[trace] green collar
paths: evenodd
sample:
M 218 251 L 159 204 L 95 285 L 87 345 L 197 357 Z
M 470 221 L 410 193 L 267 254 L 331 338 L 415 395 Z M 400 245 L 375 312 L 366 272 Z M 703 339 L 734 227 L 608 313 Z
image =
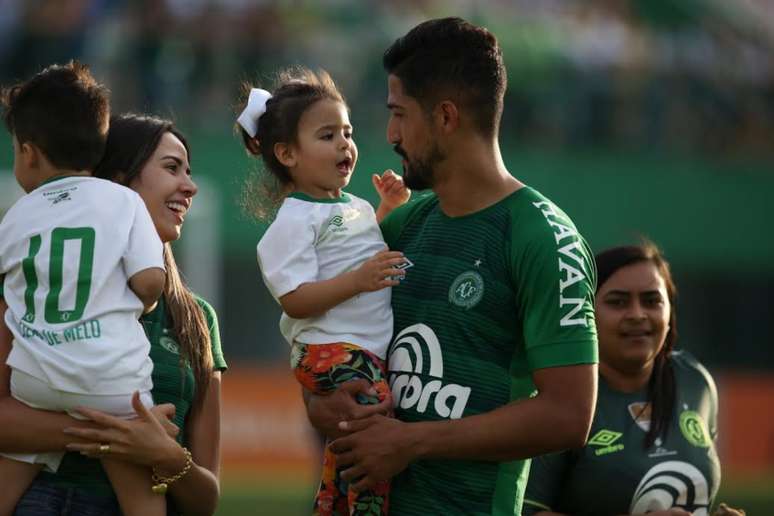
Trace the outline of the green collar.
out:
M 92 175 L 70 174 L 65 175 L 53 176 L 42 182 L 36 189 L 53 182 L 69 178 L 76 177 L 82 177 L 84 178 L 89 177 L 93 177 Z
M 347 203 L 351 202 L 351 196 L 343 191 L 340 197 L 334 198 L 328 198 L 320 199 L 312 197 L 304 193 L 300 192 L 293 192 L 288 195 L 288 197 L 297 199 L 309 202 L 330 204 L 335 203 Z

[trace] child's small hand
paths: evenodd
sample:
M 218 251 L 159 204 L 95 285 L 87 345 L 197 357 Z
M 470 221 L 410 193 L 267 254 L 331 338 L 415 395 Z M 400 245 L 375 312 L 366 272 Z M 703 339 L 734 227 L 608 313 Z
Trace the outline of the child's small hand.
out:
M 393 170 L 386 170 L 381 176 L 377 174 L 372 174 L 372 182 L 380 197 L 382 203 L 387 210 L 391 210 L 406 203 L 410 198 L 411 194 L 411 190 L 406 187 L 401 176 L 397 175 Z
M 405 271 L 395 267 L 406 261 L 402 252 L 385 250 L 377 253 L 372 257 L 366 261 L 354 272 L 359 292 L 367 292 L 376 291 L 387 287 L 399 285 L 399 281 L 393 278 L 402 277 L 405 275 Z

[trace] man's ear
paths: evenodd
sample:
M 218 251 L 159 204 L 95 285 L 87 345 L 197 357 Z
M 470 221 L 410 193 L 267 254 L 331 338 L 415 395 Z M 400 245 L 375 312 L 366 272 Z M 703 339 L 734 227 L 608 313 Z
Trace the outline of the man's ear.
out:
M 455 103 L 450 100 L 443 100 L 437 104 L 434 110 L 434 118 L 439 129 L 445 133 L 450 133 L 457 129 L 460 125 L 460 115 Z
M 291 168 L 295 166 L 297 161 L 296 154 L 294 147 L 290 144 L 286 143 L 276 143 L 274 146 L 274 152 L 275 156 L 280 163 L 287 168 Z

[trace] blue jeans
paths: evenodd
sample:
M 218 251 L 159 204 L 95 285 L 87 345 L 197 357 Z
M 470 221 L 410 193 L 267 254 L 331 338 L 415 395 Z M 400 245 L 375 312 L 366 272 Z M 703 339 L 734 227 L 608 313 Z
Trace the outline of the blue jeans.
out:
M 25 493 L 15 509 L 14 516 L 120 516 L 121 512 L 115 497 L 94 494 L 82 489 L 60 487 L 37 478 Z

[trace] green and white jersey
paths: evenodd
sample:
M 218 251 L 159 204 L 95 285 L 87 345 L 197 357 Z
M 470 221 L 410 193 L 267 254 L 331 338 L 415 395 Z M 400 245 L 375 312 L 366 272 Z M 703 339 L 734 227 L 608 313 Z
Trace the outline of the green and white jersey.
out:
M 344 193 L 337 199 L 316 199 L 300 193 L 294 193 L 285 199 L 272 223 L 258 244 L 258 259 L 265 284 L 276 300 L 305 283 L 330 279 L 357 268 L 365 261 L 386 248 L 373 208 L 366 200 Z M 311 344 L 346 342 L 360 346 L 384 358 L 393 328 L 392 313 L 390 307 L 390 288 L 371 292 L 364 292 L 337 305 L 320 316 L 303 319 L 293 319 L 283 312 L 280 322 L 281 332 L 290 345 L 296 342 Z
M 650 424 L 649 414 L 642 411 L 647 399 L 646 388 L 636 393 L 625 393 L 612 390 L 601 376 L 596 410 L 589 441 L 585 447 L 533 459 L 525 503 L 525 516 L 546 510 L 569 514 L 583 514 L 599 516 L 623 514 L 638 514 L 681 507 L 696 516 L 707 516 L 720 484 L 720 466 L 714 443 L 717 432 L 717 394 L 712 376 L 687 352 L 674 352 L 673 360 L 677 389 L 676 404 L 672 422 L 664 439 L 659 438 L 649 449 L 644 449 L 644 438 Z
M 149 343 L 138 321 L 144 305 L 128 286 L 128 278 L 147 268 L 164 268 L 163 247 L 144 202 L 134 191 L 109 181 L 92 177 L 70 176 L 51 180 L 24 196 L 8 211 L 0 225 L 0 276 L 5 275 L 2 294 L 9 307 L 4 318 L 15 339 L 7 364 L 48 383 L 53 389 L 84 394 L 120 395 L 150 390 L 152 364 L 148 356 Z
M 410 422 L 459 418 L 484 413 L 532 394 L 531 372 L 541 368 L 592 363 L 597 360 L 593 298 L 596 273 L 591 252 L 567 215 L 534 189 L 524 187 L 489 207 L 467 216 L 448 217 L 441 211 L 436 195 L 426 196 L 395 210 L 381 225 L 389 249 L 402 251 L 412 264 L 400 285 L 392 288 L 395 333 L 388 353 L 389 377 L 398 419 Z M 419 460 L 393 479 L 389 510 L 396 515 L 520 514 L 529 461 L 497 462 L 469 460 Z
M 153 362 L 153 388 L 152 393 L 155 403 L 172 403 L 176 409 L 173 422 L 181 429 L 177 439 L 182 445 L 190 446 L 189 428 L 186 424 L 195 395 L 195 379 L 190 365 L 181 360 L 179 345 L 175 337 L 172 322 L 163 296 L 154 310 L 142 316 L 140 320 L 150 342 L 150 357 Z M 44 472 L 40 474 L 47 482 L 62 488 L 80 488 L 96 494 L 110 495 L 114 491 L 99 461 L 72 452 L 66 454 L 57 472 L 53 473 Z M 198 302 L 204 312 L 209 328 L 214 369 L 223 372 L 227 367 L 221 346 L 217 316 L 213 308 L 205 301 L 197 297 Z

